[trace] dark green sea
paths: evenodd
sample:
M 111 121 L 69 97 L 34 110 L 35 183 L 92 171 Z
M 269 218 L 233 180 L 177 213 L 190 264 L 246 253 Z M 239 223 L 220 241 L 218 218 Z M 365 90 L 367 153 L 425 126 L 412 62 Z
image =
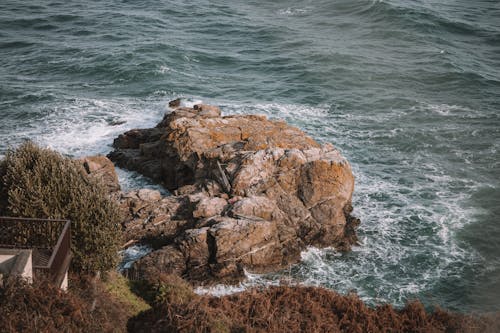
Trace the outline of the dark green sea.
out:
M 460 311 L 500 311 L 500 0 L 419 0 L 215 1 L 116 1 L 48 1 L 0 0 L 0 154 L 28 138 L 72 156 L 110 152 L 113 137 L 131 128 L 152 126 L 161 119 L 169 100 L 181 96 L 189 102 L 201 101 L 220 105 L 225 114 L 258 113 L 287 120 L 322 142 L 333 142 L 351 162 L 356 177 L 355 214 L 363 220 L 359 232 L 361 244 L 348 254 L 312 249 L 303 253 L 303 262 L 276 276 L 249 276 L 249 283 L 274 283 L 284 275 L 307 284 L 322 285 L 344 293 L 355 290 L 369 304 L 388 302 L 400 306 L 410 299 L 420 298 L 427 306 L 437 305 Z M 124 171 L 120 172 L 124 186 L 140 186 L 141 179 Z

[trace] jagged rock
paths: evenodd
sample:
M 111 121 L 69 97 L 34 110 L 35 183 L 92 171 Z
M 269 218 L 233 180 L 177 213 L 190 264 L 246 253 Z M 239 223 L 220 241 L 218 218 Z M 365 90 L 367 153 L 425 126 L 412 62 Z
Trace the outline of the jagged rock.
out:
M 221 214 L 228 203 L 225 199 L 217 197 L 209 198 L 211 197 L 205 197 L 200 200 L 197 204 L 195 209 L 193 212 L 193 218 L 204 218 L 216 216 Z
M 222 217 L 207 231 L 213 240 L 216 251 L 212 255 L 214 259 L 214 263 L 220 263 L 224 265 L 229 262 L 249 267 L 259 268 L 280 265 L 282 257 L 279 252 L 280 248 L 279 244 L 277 224 L 263 219 L 238 219 Z
M 138 199 L 145 201 L 157 201 L 161 200 L 161 193 L 157 190 L 145 189 L 141 189 L 136 192 L 137 194 Z
M 142 265 L 136 269 L 137 275 L 142 276 L 146 274 L 146 271 L 153 276 L 161 273 L 174 274 L 178 275 L 185 270 L 186 266 L 185 263 L 184 254 L 180 250 L 173 246 L 166 246 L 158 250 L 152 252 L 148 255 L 142 258 L 141 261 Z
M 221 115 L 221 111 L 219 107 L 205 104 L 196 104 L 198 105 L 194 105 L 193 109 L 197 111 L 198 111 L 199 116 L 206 117 L 218 117 Z
M 355 228 L 360 221 L 351 216 L 351 198 L 354 187 L 354 179 L 349 163 L 331 144 L 320 145 L 300 130 L 285 123 L 254 115 L 222 116 L 219 108 L 202 104 L 192 108 L 182 107 L 180 102 L 174 101 L 170 105 L 175 108 L 153 129 L 133 130 L 119 136 L 114 143 L 115 150 L 108 156 L 119 165 L 137 171 L 160 182 L 175 195 L 160 199 L 150 193 L 141 197 L 140 193 L 124 195 L 120 201 L 128 211 L 129 219 L 125 224 L 129 237 L 161 239 L 161 252 L 154 251 L 134 265 L 137 271 L 151 270 L 182 275 L 194 281 L 226 280 L 240 277 L 244 268 L 256 271 L 267 271 L 285 266 L 298 260 L 300 251 L 309 245 L 337 247 L 346 250 L 356 241 Z M 165 254 L 173 255 L 169 260 Z
M 180 107 L 181 103 L 181 99 L 180 98 L 176 98 L 178 99 L 173 100 L 168 103 L 169 107 L 173 108 L 177 108 Z
M 99 180 L 103 184 L 105 185 L 110 192 L 115 192 L 120 190 L 120 187 L 117 174 L 116 173 L 113 162 L 110 161 L 107 157 L 103 156 L 90 156 L 79 159 L 81 162 L 88 175 Z
M 243 197 L 239 200 L 234 202 L 230 210 L 230 215 L 235 216 L 251 216 L 261 218 L 265 220 L 272 221 L 281 221 L 286 219 L 281 210 L 279 209 L 274 201 L 269 200 L 269 198 L 262 196 L 252 196 L 250 197 Z
M 188 201 L 184 196 L 175 196 L 161 197 L 160 192 L 151 190 L 142 189 L 125 193 L 121 193 L 118 199 L 124 218 L 123 223 L 126 241 L 135 240 L 154 240 L 155 247 L 173 240 L 180 232 L 188 227 L 193 220 L 190 216 L 192 215 L 192 210 Z

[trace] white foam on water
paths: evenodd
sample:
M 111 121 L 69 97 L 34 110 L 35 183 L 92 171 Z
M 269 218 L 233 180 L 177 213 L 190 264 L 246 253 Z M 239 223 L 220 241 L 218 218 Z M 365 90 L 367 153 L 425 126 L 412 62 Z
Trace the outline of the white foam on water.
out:
M 203 286 L 195 288 L 194 292 L 200 295 L 209 295 L 213 296 L 220 297 L 233 294 L 242 292 L 249 289 L 257 287 L 269 286 L 273 285 L 276 286 L 280 284 L 280 280 L 276 279 L 272 279 L 266 278 L 265 274 L 255 274 L 244 270 L 245 277 L 244 281 L 236 285 L 230 285 L 218 284 L 211 286 L 207 287 L 203 287 Z
M 354 248 L 351 254 L 332 260 L 316 255 L 312 261 L 303 263 L 304 275 L 311 275 L 323 285 L 332 286 L 338 291 L 345 292 L 355 289 L 362 299 L 372 304 L 383 300 L 402 306 L 406 300 L 432 287 L 434 283 L 447 276 L 460 273 L 453 264 L 479 260 L 478 255 L 459 246 L 454 235 L 473 218 L 474 210 L 463 206 L 470 194 L 458 194 L 449 190 L 450 176 L 440 175 L 433 177 L 434 183 L 430 186 L 424 182 L 406 186 L 366 174 L 358 169 L 354 172 L 358 178 L 354 201 L 355 213 L 362 221 L 359 232 L 362 240 L 362 246 Z M 422 193 L 438 193 L 435 197 L 426 200 L 421 198 Z
M 165 74 L 173 70 L 169 67 L 164 65 L 161 65 L 156 72 L 159 74 Z
M 410 111 L 415 112 L 423 112 L 431 114 L 438 115 L 444 117 L 452 117 L 464 119 L 472 119 L 481 118 L 485 116 L 485 112 L 480 112 L 465 106 L 452 104 L 435 104 L 424 102 L 419 102 L 418 104 L 410 109 Z
M 105 155 L 110 151 L 113 140 L 120 134 L 134 128 L 147 128 L 154 127 L 162 118 L 165 113 L 169 111 L 167 102 L 170 98 L 163 92 L 159 92 L 148 99 L 121 98 L 105 99 L 79 98 L 44 105 L 38 113 L 43 115 L 36 121 L 31 120 L 27 125 L 21 124 L 5 138 L 0 137 L 10 146 L 14 147 L 25 140 L 31 140 L 43 147 L 47 147 L 73 157 L 77 157 L 101 154 Z M 163 195 L 168 195 L 168 191 L 151 180 L 136 173 L 117 168 L 117 172 L 122 189 L 126 191 L 139 188 L 149 188 L 159 190 Z
M 209 295 L 213 296 L 220 297 L 233 294 L 242 292 L 246 290 L 247 288 L 245 285 L 241 284 L 235 285 L 237 286 L 219 284 L 214 286 L 208 287 L 199 287 L 195 288 L 194 292 L 199 295 Z
M 455 110 L 459 110 L 459 107 L 455 105 L 439 104 L 441 105 L 429 105 L 427 106 L 429 110 L 438 114 L 445 116 L 447 116 Z
M 132 190 L 141 188 L 145 188 L 153 190 L 158 190 L 161 194 L 165 196 L 170 195 L 170 192 L 160 185 L 156 183 L 151 179 L 142 175 L 135 171 L 131 171 L 127 170 L 117 167 L 115 168 L 122 191 L 127 192 Z
M 182 99 L 181 100 L 181 106 L 191 108 L 198 104 L 202 104 L 203 102 L 204 101 L 200 99 L 184 98 Z
M 145 256 L 154 250 L 150 246 L 144 245 L 133 245 L 119 252 L 120 257 L 121 255 L 122 260 L 119 266 L 118 270 L 121 271 L 131 268 L 134 262 Z
M 199 75 L 194 71 L 192 72 L 188 71 L 184 71 L 171 67 L 164 65 L 160 65 L 154 72 L 159 75 L 173 75 L 189 77 L 190 78 L 205 79 L 205 78 Z M 197 60 L 193 60 L 194 62 L 198 62 Z
M 277 14 L 280 16 L 288 16 L 286 17 L 295 16 L 302 16 L 307 14 L 311 12 L 312 8 L 310 7 L 298 8 L 286 7 L 288 8 L 281 9 L 277 11 Z
M 64 154 L 75 156 L 103 154 L 109 151 L 114 138 L 120 134 L 133 128 L 150 127 L 154 126 L 161 118 L 166 109 L 163 102 L 155 101 L 146 102 L 129 98 L 117 99 L 91 99 L 80 98 L 62 103 L 45 105 L 42 119 L 16 131 L 11 141 L 20 141 L 24 139 L 30 139 L 43 146 L 54 149 Z
M 323 118 L 328 115 L 329 105 L 322 105 L 314 107 L 305 105 L 295 104 L 265 103 L 246 104 L 230 103 L 226 103 L 222 102 L 220 105 L 225 111 L 231 114 L 264 114 L 271 118 L 276 118 L 283 119 L 288 117 L 297 120 L 310 120 L 311 116 L 314 119 Z

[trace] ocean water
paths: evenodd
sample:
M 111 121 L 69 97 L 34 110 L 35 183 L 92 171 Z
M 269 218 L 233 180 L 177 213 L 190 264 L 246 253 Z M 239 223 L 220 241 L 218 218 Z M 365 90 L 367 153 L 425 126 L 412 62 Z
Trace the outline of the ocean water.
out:
M 354 201 L 355 213 L 362 221 L 359 231 L 361 245 L 344 255 L 331 250 L 309 249 L 303 253 L 303 262 L 275 275 L 249 277 L 249 283 L 273 283 L 285 277 L 302 283 L 325 286 L 344 293 L 355 290 L 368 304 L 390 303 L 400 306 L 410 299 L 420 298 L 427 306 L 438 305 L 458 311 L 491 311 L 500 309 L 500 2 L 492 0 L 415 0 L 219 1 L 173 1 L 123 0 L 97 1 L 1 0 L 0 5 L 0 155 L 28 138 L 72 156 L 110 152 L 113 136 L 131 128 L 152 126 L 162 118 L 169 100 L 178 97 L 220 105 L 225 114 L 261 113 L 293 123 L 321 142 L 332 142 L 351 162 L 356 178 Z M 120 175 L 127 188 L 151 184 L 138 176 L 121 170 Z

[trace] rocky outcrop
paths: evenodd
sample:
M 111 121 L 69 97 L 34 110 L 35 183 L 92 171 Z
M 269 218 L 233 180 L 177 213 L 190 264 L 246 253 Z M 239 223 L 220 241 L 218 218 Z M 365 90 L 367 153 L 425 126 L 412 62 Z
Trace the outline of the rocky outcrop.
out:
M 333 246 L 346 251 L 356 241 L 355 228 L 359 221 L 351 216 L 351 198 L 354 187 L 354 179 L 349 163 L 331 144 L 321 145 L 298 129 L 285 123 L 254 115 L 222 116 L 219 108 L 202 104 L 189 108 L 171 102 L 173 108 L 155 128 L 133 130 L 119 136 L 114 142 L 115 150 L 108 156 L 119 166 L 137 171 L 161 183 L 175 195 L 163 198 L 157 191 L 141 190 L 121 195 L 120 204 L 128 216 L 125 222 L 127 238 L 151 241 L 159 248 L 135 264 L 136 271 L 155 271 L 182 275 L 194 281 L 231 280 L 239 278 L 244 268 L 254 271 L 266 271 L 283 267 L 298 260 L 300 251 L 309 245 L 320 246 Z

